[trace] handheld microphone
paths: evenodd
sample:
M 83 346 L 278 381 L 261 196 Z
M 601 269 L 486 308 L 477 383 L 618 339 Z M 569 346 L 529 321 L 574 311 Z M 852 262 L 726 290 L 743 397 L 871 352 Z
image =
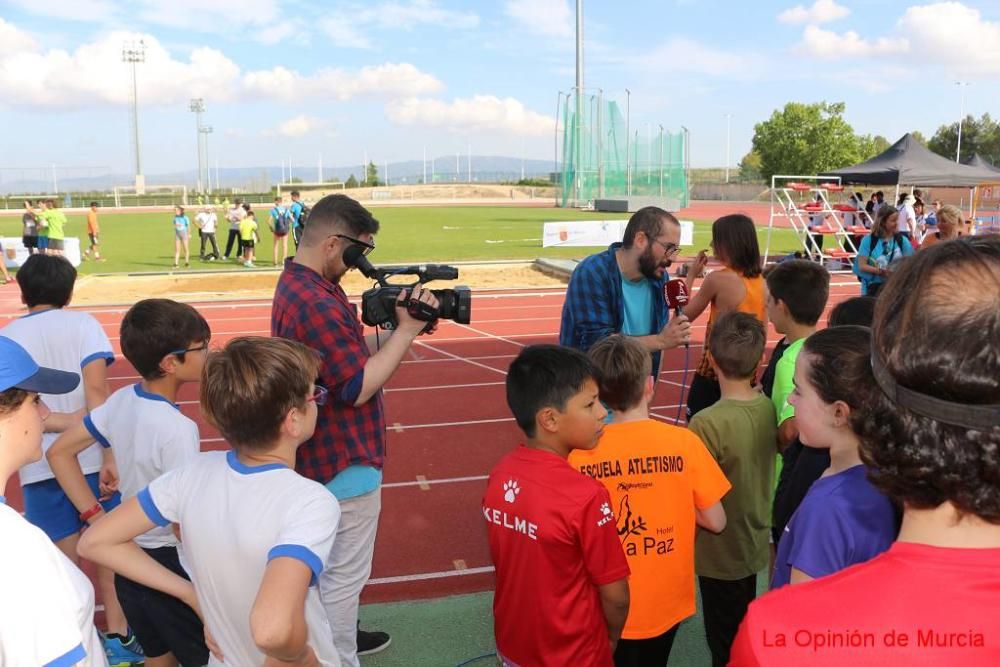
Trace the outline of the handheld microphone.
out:
M 667 304 L 673 310 L 675 315 L 679 316 L 683 314 L 683 308 L 688 304 L 689 296 L 685 281 L 677 278 L 669 280 L 665 285 L 664 290 L 664 297 Z
M 369 278 L 377 278 L 377 271 L 364 255 L 364 249 L 360 245 L 352 243 L 344 250 L 342 258 L 346 266 L 356 268 L 365 276 Z

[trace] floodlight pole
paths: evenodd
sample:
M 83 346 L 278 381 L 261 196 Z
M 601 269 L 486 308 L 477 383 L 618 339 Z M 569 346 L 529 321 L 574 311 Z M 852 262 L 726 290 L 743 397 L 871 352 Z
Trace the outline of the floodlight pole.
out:
M 131 94 L 130 99 L 132 110 L 131 118 L 132 132 L 131 138 L 134 151 L 134 165 L 135 185 L 137 192 L 144 191 L 144 179 L 142 175 L 139 136 L 138 109 L 136 64 L 145 62 L 145 48 L 143 39 L 138 42 L 128 41 L 123 44 L 122 53 L 122 61 L 129 64 L 131 69 Z
M 730 169 L 731 155 L 730 150 L 731 128 L 731 120 L 732 114 L 728 112 L 725 116 L 727 121 L 726 144 L 725 175 L 725 181 L 728 185 L 730 181 Z
M 664 129 L 662 125 L 658 125 L 659 129 L 659 148 L 660 152 L 659 159 L 659 196 L 663 197 L 663 135 Z
M 202 132 L 201 115 L 205 110 L 204 100 L 201 98 L 192 98 L 189 104 L 189 110 L 195 114 L 196 122 L 197 156 L 198 163 L 197 188 L 198 192 L 204 192 L 203 183 L 204 169 L 202 155 Z
M 199 130 L 199 135 L 203 157 L 199 162 L 204 165 L 204 182 L 207 186 L 207 191 L 211 192 L 211 170 L 208 155 L 208 135 L 213 133 L 213 126 L 202 126 Z
M 631 176 L 630 129 L 630 90 L 625 88 L 626 96 L 626 196 L 631 196 Z
M 581 152 L 582 146 L 582 125 L 584 88 L 583 53 L 583 0 L 577 0 L 576 5 L 576 85 L 575 89 L 576 99 L 576 121 L 574 131 L 575 135 L 574 166 L 574 205 L 579 208 L 582 191 L 582 176 L 581 172 L 582 164 Z
M 960 154 L 962 134 L 962 128 L 964 117 L 964 103 L 965 89 L 971 82 L 956 81 L 955 83 L 960 89 L 960 116 L 958 124 L 958 129 L 956 155 L 956 163 L 960 163 Z

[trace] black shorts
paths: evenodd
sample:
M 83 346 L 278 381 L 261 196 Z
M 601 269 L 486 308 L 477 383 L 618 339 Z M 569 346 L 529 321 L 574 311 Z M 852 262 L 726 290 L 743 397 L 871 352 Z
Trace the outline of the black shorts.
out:
M 91 246 L 99 245 L 99 235 L 96 233 L 88 233 L 89 238 Z
M 158 657 L 170 652 L 183 667 L 203 666 L 208 663 L 209 653 L 204 640 L 204 628 L 196 613 L 187 605 L 178 599 L 116 574 L 115 579 L 116 592 L 126 618 L 144 650 L 146 656 Z M 142 550 L 169 570 L 185 578 L 190 579 L 180 563 L 176 547 L 162 547 Z
M 33 236 L 22 236 L 22 243 L 25 248 L 38 248 L 38 235 Z
M 251 240 L 241 240 L 241 244 L 243 249 L 253 249 L 255 246 L 255 241 Z

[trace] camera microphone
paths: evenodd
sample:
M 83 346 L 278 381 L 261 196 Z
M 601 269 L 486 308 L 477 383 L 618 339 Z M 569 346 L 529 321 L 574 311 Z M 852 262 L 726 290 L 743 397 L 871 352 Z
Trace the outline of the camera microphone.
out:
M 364 249 L 358 244 L 352 243 L 344 250 L 342 258 L 345 265 L 352 268 L 356 268 L 365 276 L 369 278 L 377 278 L 377 271 L 364 255 Z
M 688 303 L 689 297 L 685 281 L 677 278 L 669 280 L 665 285 L 664 290 L 664 298 L 669 308 L 673 309 L 676 316 L 683 315 L 683 309 Z

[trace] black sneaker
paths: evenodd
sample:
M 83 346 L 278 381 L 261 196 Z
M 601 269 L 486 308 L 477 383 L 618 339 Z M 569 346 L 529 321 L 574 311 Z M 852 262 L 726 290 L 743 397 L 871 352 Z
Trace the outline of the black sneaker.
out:
M 391 639 L 388 633 L 378 631 L 370 632 L 357 629 L 357 655 L 369 655 L 381 652 L 391 644 Z

